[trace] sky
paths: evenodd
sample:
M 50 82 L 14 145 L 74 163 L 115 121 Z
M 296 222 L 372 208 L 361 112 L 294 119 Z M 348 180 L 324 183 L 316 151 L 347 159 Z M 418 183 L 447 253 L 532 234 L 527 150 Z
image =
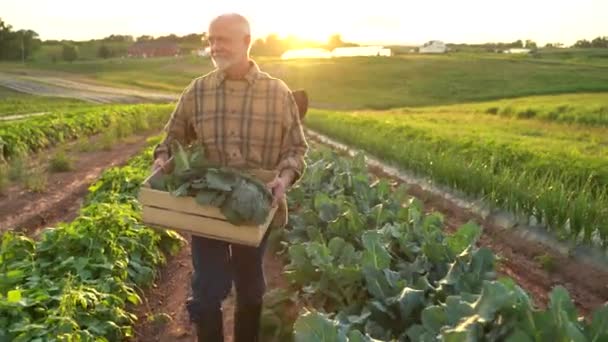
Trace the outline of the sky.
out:
M 275 33 L 282 37 L 290 35 L 324 42 L 332 34 L 341 34 L 343 40 L 363 44 L 421 44 L 430 40 L 440 40 L 451 43 L 511 42 L 520 39 L 531 39 L 540 44 L 560 42 L 569 46 L 580 39 L 592 39 L 598 36 L 608 36 L 608 0 L 378 0 L 371 1 L 323 0 L 306 0 L 297 2 L 285 0 L 222 0 L 210 1 L 178 0 L 164 1 L 122 0 L 87 1 L 79 0 L 0 0 L 0 18 L 17 29 L 33 29 L 43 40 L 56 39 L 85 40 L 102 38 L 114 34 L 162 36 L 173 33 L 179 35 L 205 32 L 211 19 L 221 13 L 238 12 L 250 20 L 253 39 Z

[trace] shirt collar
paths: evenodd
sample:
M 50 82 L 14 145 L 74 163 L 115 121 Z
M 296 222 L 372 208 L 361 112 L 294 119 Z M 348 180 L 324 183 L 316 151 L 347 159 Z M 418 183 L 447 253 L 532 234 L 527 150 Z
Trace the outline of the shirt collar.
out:
M 244 76 L 244 78 L 250 85 L 254 83 L 254 82 L 258 77 L 261 71 L 260 71 L 259 67 L 256 62 L 250 59 L 249 61 L 249 65 L 250 67 L 248 71 Z M 215 79 L 216 83 L 216 87 L 218 87 L 223 83 L 226 78 L 226 76 L 225 72 L 221 70 L 217 70 L 216 73 Z

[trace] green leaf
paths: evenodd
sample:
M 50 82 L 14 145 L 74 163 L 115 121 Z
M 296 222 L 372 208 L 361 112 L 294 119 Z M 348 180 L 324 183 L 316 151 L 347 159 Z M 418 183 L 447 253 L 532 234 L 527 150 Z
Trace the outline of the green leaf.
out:
M 320 243 L 316 242 L 311 242 L 306 245 L 306 251 L 309 257 L 312 262 L 312 264 L 320 268 L 329 268 L 333 267 L 333 258 L 328 247 Z
M 413 314 L 424 307 L 425 303 L 425 298 L 424 291 L 420 290 L 416 290 L 408 287 L 405 287 L 397 298 L 399 305 L 400 312 L 402 320 L 409 320 L 416 319 L 416 317 L 412 317 Z
M 446 300 L 446 307 L 447 321 L 449 325 L 455 325 L 462 319 L 469 316 L 473 315 L 475 312 L 473 305 L 462 300 L 461 296 L 448 296 Z
M 339 247 L 339 254 L 334 254 L 334 250 L 332 253 L 338 260 L 340 264 L 345 265 L 355 265 L 360 266 L 361 260 L 361 252 L 356 252 L 353 245 L 349 243 L 345 243 L 345 244 Z M 337 253 L 338 251 L 336 248 L 338 246 L 333 246 L 333 247 Z M 330 244 L 329 246 L 332 250 L 332 245 L 330 240 Z
M 340 334 L 335 322 L 331 320 L 326 316 L 317 312 L 306 312 L 298 318 L 294 324 L 295 342 L 346 342 L 346 338 Z
M 197 193 L 195 198 L 196 202 L 201 205 L 206 205 L 220 207 L 225 199 L 225 194 L 219 191 L 209 190 L 202 190 Z
M 209 169 L 206 173 L 206 179 L 208 188 L 214 190 L 225 191 L 227 192 L 232 190 L 232 188 L 236 185 L 237 181 L 233 174 L 225 172 L 221 172 L 215 169 Z
M 503 308 L 514 304 L 514 293 L 508 290 L 502 283 L 494 281 L 484 281 L 481 295 L 477 302 L 474 305 L 475 311 L 480 317 L 480 322 L 490 322 L 493 320 L 496 313 Z
M 509 335 L 506 339 L 505 342 L 534 342 L 534 340 L 524 332 L 520 329 L 516 328 L 514 332 Z
M 589 330 L 589 334 L 591 337 L 591 341 L 608 341 L 608 304 L 604 304 L 601 308 L 597 309 L 593 314 L 592 322 Z
M 446 239 L 448 246 L 454 255 L 457 255 L 464 251 L 469 245 L 473 245 L 477 240 L 481 233 L 481 227 L 473 223 L 467 223 L 459 228 L 454 234 L 448 236 Z
M 381 270 L 390 267 L 391 257 L 385 246 L 381 240 L 382 236 L 379 232 L 375 231 L 368 231 L 363 234 L 362 239 L 363 244 L 365 248 L 363 255 L 363 267 L 369 267 Z
M 562 316 L 565 314 L 569 321 L 576 321 L 577 317 L 577 312 L 576 308 L 569 295 L 567 290 L 563 286 L 559 285 L 554 287 L 550 294 L 549 298 L 550 300 L 549 304 L 549 308 L 553 316 L 555 321 L 560 321 Z
M 320 192 L 315 195 L 314 200 L 314 208 L 318 215 L 320 219 L 324 222 L 329 222 L 333 221 L 338 218 L 339 214 L 339 207 L 334 200 L 332 200 L 326 193 Z
M 188 182 L 181 185 L 175 190 L 172 192 L 170 193 L 174 196 L 178 197 L 183 196 L 187 196 L 188 194 L 188 190 L 190 186 L 190 182 L 189 184 Z
M 422 324 L 425 329 L 431 332 L 436 335 L 440 332 L 441 328 L 447 323 L 447 319 L 445 310 L 439 306 L 434 305 L 426 307 L 422 312 L 421 317 Z
M 7 294 L 7 299 L 9 303 L 16 303 L 22 300 L 22 294 L 21 290 L 9 290 Z

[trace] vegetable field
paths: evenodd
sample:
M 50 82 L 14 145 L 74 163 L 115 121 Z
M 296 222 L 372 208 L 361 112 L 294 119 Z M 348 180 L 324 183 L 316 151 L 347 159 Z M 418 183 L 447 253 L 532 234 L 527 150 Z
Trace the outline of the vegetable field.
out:
M 306 123 L 309 127 L 352 146 L 365 150 L 404 169 L 428 178 L 437 183 L 486 200 L 496 207 L 510 210 L 527 218 L 531 224 L 542 223 L 563 239 L 605 247 L 608 240 L 608 148 L 608 131 L 602 127 L 575 126 L 529 119 L 520 119 L 470 112 L 462 113 L 428 109 L 422 113 L 397 111 L 375 112 L 335 112 L 316 110 L 307 115 Z
M 393 189 L 386 180 L 373 180 L 368 176 L 366 165 L 360 157 L 350 161 L 328 151 L 314 151 L 310 158 L 308 175 L 292 193 L 290 204 L 294 210 L 291 226 L 284 234 L 284 249 L 287 262 L 285 275 L 297 292 L 298 303 L 304 307 L 294 325 L 295 341 L 562 341 L 600 341 L 608 338 L 608 305 L 597 310 L 589 321 L 579 321 L 576 309 L 564 288 L 558 286 L 551 292 L 549 306 L 545 310 L 535 308 L 527 294 L 509 278 L 497 277 L 495 270 L 496 257 L 489 249 L 474 247 L 482 228 L 473 224 L 464 225 L 453 235 L 445 235 L 442 230 L 443 220 L 439 214 L 424 214 L 420 202 L 406 196 L 401 188 Z
M 25 114 L 39 112 L 66 110 L 88 106 L 93 107 L 94 105 L 79 100 L 64 98 L 54 98 L 30 95 L 21 93 L 0 87 L 0 117 L 19 114 Z
M 16 155 L 36 152 L 63 142 L 73 140 L 102 132 L 106 132 L 115 128 L 119 136 L 125 136 L 135 131 L 140 131 L 159 126 L 167 119 L 171 109 L 170 105 L 117 105 L 91 109 L 86 107 L 57 113 L 50 113 L 46 115 L 13 122 L 0 123 L 0 155 L 6 159 L 10 159 Z
M 288 192 L 289 218 L 286 229 L 272 231 L 265 267 L 269 284 L 262 320 L 263 341 L 332 342 L 393 341 L 608 341 L 608 275 L 571 255 L 519 240 L 449 200 L 439 200 L 427 191 L 386 178 L 366 166 L 363 154 L 348 158 L 312 140 L 304 177 Z M 608 80 L 605 63 L 594 57 L 575 59 L 556 53 L 535 58 L 462 53 L 440 56 L 407 55 L 388 58 L 363 58 L 287 61 L 264 57 L 258 61 L 263 70 L 285 80 L 292 89 L 303 88 L 310 94 L 311 106 L 303 125 L 471 200 L 482 199 L 494 209 L 514 213 L 521 222 L 545 228 L 548 236 L 557 236 L 570 248 L 590 245 L 605 254 L 608 250 Z M 152 149 L 175 104 L 103 105 L 34 97 L 0 89 L 0 115 L 40 111 L 46 114 L 0 123 L 0 341 L 191 341 L 194 333 L 185 315 L 192 268 L 188 234 L 148 228 L 141 221 L 141 207 L 137 200 L 140 184 L 151 173 Z M 231 222 L 263 222 L 271 197 L 264 185 L 226 168 L 209 168 L 201 157 L 187 149 L 175 155 L 177 173 L 156 178 L 151 187 L 197 198 L 198 203 L 219 206 Z M 210 69 L 208 61 L 188 57 L 89 61 L 30 65 L 0 64 L 2 72 L 44 72 L 60 79 L 75 74 L 87 82 L 180 92 L 190 79 Z M 236 299 L 233 293 L 224 304 L 226 335 L 230 341 Z
M 116 341 L 133 335 L 131 327 L 136 318 L 127 308 L 141 303 L 139 288 L 151 284 L 154 279 L 155 268 L 164 263 L 167 254 L 178 249 L 181 239 L 176 233 L 155 231 L 140 225 L 139 205 L 136 200 L 138 184 L 146 178 L 149 168 L 151 149 L 147 149 L 141 156 L 135 158 L 126 166 L 109 170 L 92 186 L 78 217 L 74 221 L 46 229 L 36 240 L 23 235 L 9 232 L 3 233 L 0 251 L 0 341 Z

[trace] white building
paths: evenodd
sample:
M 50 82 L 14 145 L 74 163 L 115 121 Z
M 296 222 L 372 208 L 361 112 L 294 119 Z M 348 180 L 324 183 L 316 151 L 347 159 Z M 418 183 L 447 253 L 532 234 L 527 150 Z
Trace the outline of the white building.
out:
M 531 50 L 530 49 L 520 48 L 511 48 L 509 49 L 504 51 L 504 53 L 511 54 L 527 54 L 531 52 Z
M 447 47 L 445 43 L 441 41 L 435 40 L 431 40 L 423 45 L 423 46 L 419 48 L 419 52 L 422 53 L 446 53 L 447 51 Z
M 331 52 L 325 49 L 319 48 L 308 48 L 304 49 L 288 50 L 281 55 L 281 59 L 287 59 L 308 58 L 331 58 L 332 56 Z
M 210 55 L 210 48 L 209 46 L 203 49 L 197 49 L 195 52 L 197 56 L 202 57 L 206 57 Z

